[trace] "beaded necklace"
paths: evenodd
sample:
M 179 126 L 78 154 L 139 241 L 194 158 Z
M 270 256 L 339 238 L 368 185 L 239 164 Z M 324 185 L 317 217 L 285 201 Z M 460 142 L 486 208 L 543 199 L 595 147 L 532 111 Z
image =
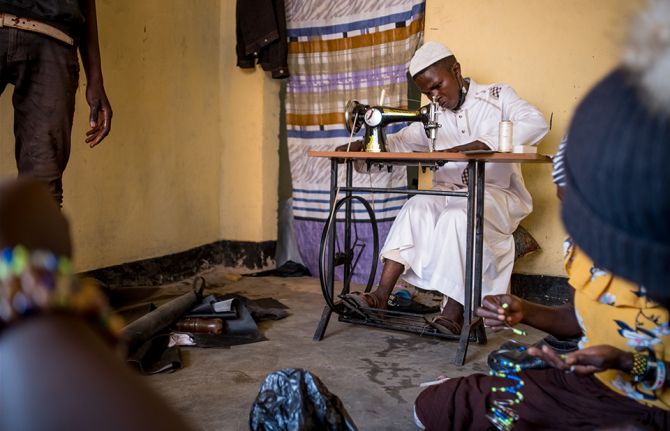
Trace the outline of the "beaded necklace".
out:
M 58 313 L 79 315 L 92 323 L 109 339 L 116 340 L 123 327 L 123 320 L 112 311 L 103 292 L 94 280 L 76 277 L 72 273 L 70 260 L 66 257 L 59 257 L 48 251 L 40 250 L 30 250 L 19 245 L 13 248 L 6 248 L 0 251 L 0 330 L 24 318 L 41 313 Z

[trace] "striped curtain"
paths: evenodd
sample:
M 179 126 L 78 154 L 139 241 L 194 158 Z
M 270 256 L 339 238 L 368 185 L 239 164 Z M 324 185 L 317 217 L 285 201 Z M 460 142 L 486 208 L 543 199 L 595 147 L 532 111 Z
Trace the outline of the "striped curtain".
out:
M 330 160 L 307 157 L 307 151 L 331 151 L 351 138 L 344 125 L 344 109 L 348 100 L 377 105 L 383 88 L 385 95 L 384 106 L 407 107 L 407 65 L 423 37 L 425 0 L 286 0 L 286 7 L 289 44 L 288 64 L 291 75 L 287 83 L 286 116 L 289 155 L 293 190 L 293 213 L 296 238 L 303 261 L 313 274 L 318 274 L 318 256 L 320 239 L 325 221 L 329 215 Z M 363 194 L 374 207 L 382 244 L 394 218 L 406 199 L 406 195 Z M 368 187 L 407 188 L 406 170 L 397 167 L 390 172 L 355 173 L 354 184 Z M 355 234 L 360 244 L 371 241 L 371 229 L 364 207 L 354 205 Z M 354 274 L 354 282 L 366 282 L 372 262 L 371 247 L 367 245 Z M 387 128 L 389 135 L 403 126 L 395 123 Z M 344 169 L 340 169 L 339 185 L 344 185 Z M 354 139 L 361 139 L 362 131 Z

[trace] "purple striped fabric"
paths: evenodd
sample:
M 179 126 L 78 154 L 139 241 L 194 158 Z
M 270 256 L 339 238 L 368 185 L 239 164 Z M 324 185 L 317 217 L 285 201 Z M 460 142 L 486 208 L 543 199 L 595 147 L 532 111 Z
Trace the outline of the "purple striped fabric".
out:
M 417 15 L 422 15 L 425 10 L 425 3 L 421 2 L 412 6 L 410 10 L 399 13 L 381 16 L 371 19 L 350 22 L 345 24 L 327 25 L 315 27 L 293 28 L 288 28 L 288 36 L 293 38 L 302 37 L 309 37 L 357 31 L 365 32 L 369 28 L 373 28 L 387 25 L 398 22 L 403 22 L 415 19 Z
M 423 38 L 423 17 L 426 0 L 340 0 L 336 2 L 286 0 L 287 22 L 289 37 L 289 68 L 292 72 L 287 84 L 286 105 L 289 159 L 294 190 L 294 213 L 296 238 L 301 255 L 306 265 L 314 275 L 318 275 L 318 257 L 322 230 L 329 213 L 330 170 L 328 161 L 309 159 L 307 151 L 331 151 L 337 146 L 347 144 L 350 136 L 341 124 L 305 124 L 305 121 L 322 121 L 326 118 L 343 118 L 342 112 L 349 99 L 373 105 L 377 103 L 382 90 L 386 93 L 386 106 L 407 106 L 407 65 Z M 375 170 L 370 173 L 354 173 L 354 185 L 369 187 L 398 188 L 407 186 L 405 168 L 394 168 L 392 172 Z M 397 195 L 380 194 L 374 196 L 380 203 L 375 206 L 376 217 L 385 221 L 379 222 L 380 244 L 384 241 L 393 219 L 402 205 L 402 200 L 396 201 Z M 360 239 L 366 243 L 363 256 L 354 278 L 355 282 L 365 282 L 372 260 L 371 232 L 366 211 L 357 215 Z M 387 134 L 396 131 L 402 125 L 394 124 L 387 128 Z M 333 41 L 339 38 L 348 43 L 311 43 L 317 41 Z M 327 198 L 312 199 L 311 192 L 317 193 Z M 327 51 L 341 46 L 354 47 L 335 51 Z M 369 36 L 384 32 L 379 38 Z
M 390 67 L 354 72 L 346 72 L 329 75 L 311 76 L 298 76 L 287 83 L 287 91 L 298 92 L 313 92 L 317 90 L 322 91 L 331 91 L 347 89 L 349 90 L 363 88 L 390 85 L 401 81 L 406 82 L 406 75 L 407 70 L 405 65 L 395 65 Z

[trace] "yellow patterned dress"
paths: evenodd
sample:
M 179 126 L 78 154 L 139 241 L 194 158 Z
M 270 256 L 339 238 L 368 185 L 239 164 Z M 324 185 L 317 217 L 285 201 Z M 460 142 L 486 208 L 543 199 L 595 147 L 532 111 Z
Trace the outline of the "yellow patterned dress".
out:
M 569 277 L 569 283 L 575 290 L 575 305 L 576 315 L 584 335 L 579 344 L 580 348 L 607 344 L 625 351 L 640 351 L 653 350 L 657 359 L 667 361 L 670 357 L 670 329 L 668 325 L 669 314 L 667 310 L 646 297 L 644 287 L 631 283 L 595 266 L 592 260 L 569 240 L 565 244 L 565 264 Z M 650 391 L 633 382 L 629 374 L 616 370 L 609 370 L 595 374 L 597 378 L 612 390 L 649 406 L 670 410 L 670 390 L 664 387 L 656 391 Z

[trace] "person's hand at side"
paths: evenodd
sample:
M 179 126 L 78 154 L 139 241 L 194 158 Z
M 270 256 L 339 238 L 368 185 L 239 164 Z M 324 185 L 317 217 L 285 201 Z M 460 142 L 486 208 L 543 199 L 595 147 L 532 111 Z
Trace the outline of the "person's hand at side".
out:
M 112 109 L 104 88 L 99 46 L 97 21 L 95 0 L 81 0 L 80 4 L 85 18 L 85 24 L 81 34 L 81 41 L 79 48 L 87 80 L 86 99 L 90 107 L 89 124 L 91 128 L 86 134 L 86 142 L 92 148 L 99 144 L 109 133 L 111 129 Z
M 109 133 L 111 129 L 111 124 L 113 112 L 102 83 L 89 82 L 87 85 L 86 97 L 90 108 L 89 123 L 91 128 L 86 134 L 86 142 L 92 148 L 99 144 Z
M 524 318 L 524 301 L 513 295 L 502 294 L 504 295 L 490 295 L 483 298 L 481 306 L 475 311 L 476 315 L 484 319 L 484 325 L 491 328 L 495 332 L 502 330 L 507 326 L 513 326 L 521 322 Z

